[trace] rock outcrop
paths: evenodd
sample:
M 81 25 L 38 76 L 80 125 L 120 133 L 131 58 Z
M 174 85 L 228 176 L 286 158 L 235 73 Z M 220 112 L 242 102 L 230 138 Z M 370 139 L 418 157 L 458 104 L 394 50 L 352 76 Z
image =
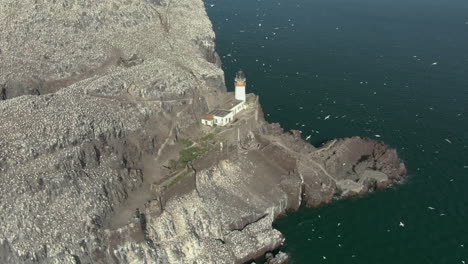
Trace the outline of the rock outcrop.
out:
M 363 194 L 378 188 L 383 188 L 401 179 L 406 170 L 395 152 L 382 143 L 360 138 L 334 140 L 317 149 L 302 140 L 299 132 L 285 133 L 278 124 L 269 124 L 264 121 L 257 99 L 252 105 L 252 114 L 234 125 L 230 130 L 237 134 L 235 140 L 227 129 L 219 139 L 226 144 L 222 147 L 215 142 L 209 153 L 190 163 L 180 176 L 181 181 L 169 188 L 163 171 L 173 152 L 178 150 L 175 142 L 182 137 L 196 137 L 204 133 L 198 119 L 226 93 L 219 57 L 215 51 L 214 34 L 201 0 L 91 1 L 58 0 L 52 4 L 45 1 L 29 0 L 23 1 L 1 0 L 0 5 L 0 70 L 0 252 L 0 263 L 242 263 L 277 248 L 284 240 L 280 232 L 271 227 L 275 218 L 302 205 L 317 206 L 337 198 Z

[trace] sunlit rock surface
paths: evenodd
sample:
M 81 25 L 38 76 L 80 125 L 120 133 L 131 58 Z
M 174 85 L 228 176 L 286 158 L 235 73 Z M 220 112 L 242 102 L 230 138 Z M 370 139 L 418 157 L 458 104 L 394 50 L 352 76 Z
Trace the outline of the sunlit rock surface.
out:
M 271 227 L 274 219 L 302 205 L 315 206 L 343 197 L 363 194 L 399 181 L 406 172 L 395 151 L 380 143 L 368 139 L 356 138 L 331 141 L 318 149 L 302 140 L 299 131 L 285 133 L 278 124 L 265 123 L 255 96 L 250 95 L 252 101 L 242 120 L 232 126 L 207 154 L 191 163 L 183 180 L 171 188 L 164 187 L 161 169 L 178 139 L 206 133 L 199 123 L 199 118 L 226 96 L 223 73 L 215 49 L 215 37 L 201 0 L 91 1 L 58 0 L 53 4 L 46 1 L 21 1 L 1 0 L 0 5 L 0 70 L 0 263 L 243 263 L 277 247 L 285 240 L 279 232 Z

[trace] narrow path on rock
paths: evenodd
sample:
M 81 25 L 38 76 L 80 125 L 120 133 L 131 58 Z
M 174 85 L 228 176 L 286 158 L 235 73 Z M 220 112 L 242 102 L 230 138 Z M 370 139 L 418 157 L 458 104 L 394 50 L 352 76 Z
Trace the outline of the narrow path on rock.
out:
M 306 159 L 312 163 L 317 167 L 329 178 L 334 182 L 336 183 L 338 181 L 332 177 L 326 170 L 323 166 L 309 157 L 306 157 Z
M 105 225 L 105 228 L 112 229 L 116 229 L 124 226 L 130 223 L 132 219 L 136 216 L 136 212 L 137 208 L 143 209 L 146 203 L 151 200 L 156 199 L 159 194 L 155 193 L 151 189 L 151 185 L 159 178 L 163 178 L 159 171 L 158 173 L 150 173 L 153 175 L 144 175 L 143 183 L 140 187 L 128 193 L 128 196 L 126 200 L 115 208 L 114 212 Z M 161 156 L 166 147 L 173 138 L 174 131 L 177 125 L 177 122 L 172 122 L 169 132 L 157 152 L 154 158 L 151 159 L 154 166 L 159 166 Z M 169 182 L 183 172 L 183 171 L 174 175 L 169 178 L 164 179 L 160 186 L 165 183 Z M 179 117 L 181 113 L 188 109 L 185 106 L 183 109 L 176 113 L 176 117 Z
M 287 151 L 296 155 L 294 156 L 298 156 L 302 159 L 305 159 L 311 163 L 316 167 L 317 167 L 331 180 L 336 183 L 337 181 L 338 180 L 334 179 L 322 165 L 314 160 L 310 157 L 308 156 L 304 156 L 304 154 L 300 153 L 297 152 L 287 147 L 282 143 L 273 139 L 269 138 L 270 142 L 272 142 L 272 144 L 275 144 L 281 147 Z M 336 143 L 336 140 L 335 140 L 325 149 L 329 149 L 330 147 Z M 317 149 L 316 152 L 318 152 L 324 150 L 324 149 Z M 307 162 L 304 164 L 308 164 Z
M 335 138 L 330 144 L 329 142 L 329 145 L 323 148 L 317 149 L 316 153 L 317 152 L 318 153 L 329 149 L 333 146 L 334 146 L 337 141 Z

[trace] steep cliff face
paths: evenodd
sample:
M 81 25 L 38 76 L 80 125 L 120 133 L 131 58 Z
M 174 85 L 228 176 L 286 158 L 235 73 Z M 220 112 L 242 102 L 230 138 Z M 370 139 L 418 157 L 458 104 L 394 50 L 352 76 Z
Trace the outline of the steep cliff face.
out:
M 219 75 L 219 70 L 215 65 L 211 66 L 207 62 L 217 63 L 219 59 L 214 51 L 214 34 L 204 9 L 203 2 L 186 0 L 182 1 L 159 0 L 131 1 L 123 0 L 101 1 L 92 2 L 88 1 L 59 0 L 52 3 L 45 1 L 21 1 L 3 0 L 0 4 L 2 35 L 0 41 L 2 72 L 0 79 L 3 97 L 10 98 L 24 94 L 44 94 L 53 92 L 82 80 L 105 74 L 116 66 L 127 68 L 147 62 L 145 67 L 152 71 L 168 69 L 168 73 L 162 75 L 167 82 L 174 81 L 179 83 L 176 76 L 178 71 L 183 71 L 187 74 L 217 78 L 215 72 Z M 181 88 L 182 93 L 184 87 L 180 83 L 171 89 Z
M 3 36 L 0 40 L 0 219 L 0 263 L 242 263 L 277 247 L 285 240 L 272 226 L 274 219 L 290 210 L 297 210 L 301 204 L 317 206 L 343 196 L 357 195 L 392 184 L 404 175 L 405 171 L 395 152 L 381 143 L 359 138 L 336 140 L 318 149 L 303 141 L 298 132 L 286 133 L 276 124 L 264 122 L 258 102 L 254 100 L 242 120 L 219 134 L 207 153 L 191 162 L 180 172 L 167 172 L 167 165 L 179 148 L 176 141 L 183 137 L 200 138 L 206 133 L 199 123 L 200 116 L 226 95 L 223 74 L 215 49 L 214 34 L 201 0 L 94 1 L 23 1 L 1 0 L 0 5 L 0 26 Z M 181 179 L 174 184 L 167 184 L 166 176 Z
M 231 150 L 215 149 L 207 156 L 193 163 L 192 173 L 178 184 L 178 188 L 185 190 L 184 194 L 173 196 L 162 207 L 159 199 L 149 202 L 140 217 L 145 223 L 143 227 L 146 240 L 158 254 L 158 258 L 148 259 L 148 254 L 136 256 L 132 255 L 134 248 L 130 247 L 126 241 L 121 241 L 120 254 L 138 262 L 173 263 L 243 263 L 276 248 L 284 242 L 282 235 L 272 227 L 272 223 L 278 216 L 299 208 L 301 204 L 316 206 L 352 195 L 361 195 L 370 191 L 388 186 L 400 180 L 406 173 L 405 168 L 396 155 L 395 150 L 389 148 L 382 143 L 358 137 L 332 141 L 320 148 L 316 149 L 301 139 L 298 133 L 284 133 L 276 124 L 270 125 L 259 119 L 257 128 L 247 132 L 237 147 Z M 241 123 L 235 130 L 246 125 Z M 348 187 L 348 181 L 353 182 Z
M 26 262 L 47 262 L 57 258 L 58 264 L 67 259 L 76 262 L 87 263 L 82 259 L 98 258 L 103 227 L 117 205 L 128 198 L 130 192 L 150 183 L 151 177 L 144 178 L 145 157 L 156 157 L 162 145 L 173 140 L 181 132 L 193 126 L 207 109 L 203 94 L 218 93 L 224 89 L 223 76 L 214 47 L 214 35 L 202 1 L 57 1 L 53 4 L 45 1 L 6 1 L 0 1 L 0 25 L 2 32 L 0 43 L 0 84 L 1 90 L 0 113 L 0 212 L 2 249 L 0 259 L 12 259 L 3 263 Z

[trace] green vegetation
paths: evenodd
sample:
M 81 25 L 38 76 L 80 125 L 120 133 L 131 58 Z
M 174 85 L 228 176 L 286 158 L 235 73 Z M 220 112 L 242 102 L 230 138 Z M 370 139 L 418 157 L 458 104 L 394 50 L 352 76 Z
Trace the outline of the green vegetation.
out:
M 213 133 L 211 133 L 207 135 L 202 138 L 203 143 L 204 142 L 213 141 L 215 138 L 215 134 Z
M 203 148 L 194 146 L 196 147 L 191 147 L 180 151 L 179 154 L 179 158 L 176 162 L 176 160 L 170 160 L 169 163 L 169 167 L 173 170 L 181 169 L 194 160 L 195 160 L 207 152 L 208 152 L 208 148 L 203 147 Z
M 178 175 L 173 181 L 169 183 L 168 187 L 170 188 L 180 183 L 182 180 L 193 172 L 187 165 L 199 158 L 209 151 L 212 147 L 212 146 L 216 141 L 216 134 L 220 131 L 216 132 L 208 134 L 204 136 L 196 142 L 189 139 L 183 138 L 178 139 L 176 142 L 185 148 L 179 151 L 179 156 L 177 160 L 170 160 L 168 166 L 173 174 L 174 175 Z
M 193 142 L 192 140 L 185 138 L 181 138 L 177 140 L 177 143 L 183 146 L 185 148 L 179 152 L 179 156 L 178 160 L 171 159 L 169 162 L 168 166 L 172 172 L 173 171 L 184 169 L 188 164 L 197 159 L 209 151 L 212 145 L 216 140 L 216 132 L 205 135 L 197 142 Z
M 205 153 L 208 152 L 208 149 L 204 147 L 203 148 L 197 147 L 190 147 L 192 148 L 185 149 L 181 151 L 180 151 L 179 155 L 180 153 L 179 161 L 183 162 L 183 163 L 187 164 L 192 161 L 196 159 Z
M 182 139 L 178 139 L 177 142 L 178 143 L 184 146 L 185 147 L 189 147 L 193 145 L 193 141 L 189 140 L 191 139 L 180 138 Z
M 172 158 L 169 162 L 169 168 L 172 170 L 180 169 L 178 168 L 179 164 L 178 161 L 177 161 L 173 159 Z

